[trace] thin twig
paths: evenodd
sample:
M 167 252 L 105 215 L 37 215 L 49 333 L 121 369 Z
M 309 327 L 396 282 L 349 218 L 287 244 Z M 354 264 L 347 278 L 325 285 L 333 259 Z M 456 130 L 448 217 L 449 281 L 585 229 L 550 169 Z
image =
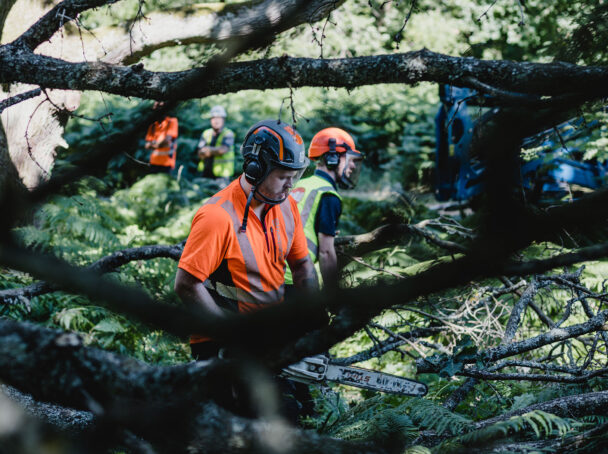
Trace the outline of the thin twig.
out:
M 37 88 L 11 97 L 0 101 L 0 114 L 7 108 L 14 105 L 26 100 L 39 96 L 41 93 L 41 89 Z

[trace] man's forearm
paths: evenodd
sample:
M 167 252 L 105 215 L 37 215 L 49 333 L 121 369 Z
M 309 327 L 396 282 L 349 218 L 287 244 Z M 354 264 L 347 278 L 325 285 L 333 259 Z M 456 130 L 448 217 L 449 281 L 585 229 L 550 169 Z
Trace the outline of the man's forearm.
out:
M 199 285 L 193 288 L 187 290 L 178 296 L 184 300 L 189 301 L 204 309 L 207 312 L 219 317 L 224 317 L 225 313 L 223 309 L 219 307 L 213 298 L 202 284 Z
M 317 276 L 313 265 L 309 256 L 294 263 L 290 263 L 290 267 L 292 272 L 294 286 L 300 288 L 312 290 L 318 290 L 319 286 Z
M 188 303 L 195 304 L 211 315 L 218 317 L 224 317 L 227 313 L 220 307 L 217 304 L 202 282 L 182 269 L 178 268 L 176 277 L 175 290 L 181 300 Z
M 319 256 L 319 265 L 321 273 L 323 279 L 323 283 L 325 287 L 330 286 L 337 286 L 338 279 L 337 256 L 335 249 L 332 249 L 327 251 L 320 251 Z
M 335 238 L 333 235 L 329 235 L 319 232 L 318 236 L 319 250 L 318 257 L 320 269 L 324 285 L 326 288 L 331 287 L 337 287 L 338 279 L 337 256 L 335 248 Z
M 226 146 L 216 146 L 214 147 L 209 147 L 210 152 L 212 156 L 220 156 L 224 154 L 228 151 L 228 147 Z

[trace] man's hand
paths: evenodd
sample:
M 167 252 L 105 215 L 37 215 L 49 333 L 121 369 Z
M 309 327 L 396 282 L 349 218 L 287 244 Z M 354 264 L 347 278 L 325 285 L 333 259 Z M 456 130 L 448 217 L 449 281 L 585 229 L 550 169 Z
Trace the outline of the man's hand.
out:
M 319 287 L 317 276 L 312 262 L 308 254 L 305 258 L 295 261 L 288 261 L 291 270 L 295 287 L 309 290 L 318 291 Z
M 217 146 L 213 147 L 209 146 L 204 146 L 198 150 L 198 155 L 200 159 L 208 158 L 214 156 L 220 156 L 224 154 L 228 151 L 228 146 Z

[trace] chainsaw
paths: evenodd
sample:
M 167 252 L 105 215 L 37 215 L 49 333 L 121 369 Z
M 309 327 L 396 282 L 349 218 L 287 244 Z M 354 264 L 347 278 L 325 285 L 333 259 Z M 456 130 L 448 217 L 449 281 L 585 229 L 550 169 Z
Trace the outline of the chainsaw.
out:
M 307 357 L 298 362 L 283 369 L 280 375 L 291 380 L 309 384 L 322 383 L 329 381 L 375 391 L 412 396 L 424 396 L 428 390 L 424 383 L 381 372 L 356 367 L 344 366 L 332 363 L 330 358 L 324 355 L 318 355 Z

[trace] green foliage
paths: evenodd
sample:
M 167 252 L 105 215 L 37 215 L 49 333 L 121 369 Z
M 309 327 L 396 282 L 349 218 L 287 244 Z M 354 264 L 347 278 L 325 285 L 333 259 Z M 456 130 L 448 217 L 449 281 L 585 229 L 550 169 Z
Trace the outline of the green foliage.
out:
M 144 130 L 135 148 L 121 150 L 99 174 L 103 181 L 89 180 L 77 187 L 77 195 L 53 198 L 36 213 L 34 224 L 16 230 L 24 244 L 84 266 L 116 250 L 148 244 L 174 244 L 187 238 L 191 219 L 203 200 L 217 190 L 217 184 L 196 177 L 196 147 L 201 131 L 209 126 L 208 110 L 214 104 L 223 104 L 228 111 L 227 126 L 236 132 L 236 149 L 251 125 L 263 118 L 295 119 L 306 144 L 319 129 L 334 125 L 350 131 L 366 157 L 360 187 L 346 194 L 340 228 L 342 235 L 362 233 L 389 222 L 412 223 L 441 218 L 423 204 L 402 203 L 401 189 L 427 193 L 433 182 L 435 134 L 434 118 L 439 102 L 436 85 L 423 83 L 416 86 L 382 85 L 345 89 L 305 88 L 259 92 L 246 91 L 184 102 L 172 114 L 179 118 L 178 165 L 180 180 L 163 175 L 145 175 L 149 153 L 143 146 Z M 551 61 L 556 57 L 572 62 L 606 64 L 607 6 L 600 0 L 587 2 L 527 0 L 523 2 L 497 2 L 486 0 L 418 1 L 412 17 L 403 29 L 411 3 L 349 0 L 326 23 L 306 24 L 282 34 L 270 48 L 253 50 L 238 60 L 286 55 L 327 58 L 410 51 L 425 47 L 444 54 L 532 61 Z M 440 404 L 465 381 L 455 376 L 478 351 L 497 344 L 496 336 L 484 333 L 471 336 L 446 332 L 425 339 L 450 352 L 426 356 L 441 365 L 441 374 L 426 374 L 418 378 L 430 387 L 426 400 L 390 396 L 369 397 L 374 393 L 336 387 L 341 393 L 316 393 L 318 418 L 312 418 L 307 424 L 325 434 L 346 439 L 409 444 L 425 429 L 450 438 L 434 452 L 484 447 L 514 435 L 555 437 L 582 431 L 607 421 L 602 415 L 573 421 L 536 411 L 472 432 L 474 422 L 561 396 L 606 388 L 602 377 L 583 385 L 542 385 L 525 382 L 482 383 L 452 412 Z M 85 298 L 58 292 L 33 298 L 30 311 L 22 303 L 2 306 L 2 315 L 81 333 L 88 344 L 155 362 L 172 363 L 189 360 L 187 344 L 100 307 Z M 86 153 L 100 138 L 122 129 L 149 108 L 152 102 L 86 92 L 77 113 L 100 120 L 70 119 L 65 133 L 69 148 L 59 152 L 60 163 L 75 154 Z M 346 267 L 346 285 L 355 286 L 386 282 L 421 273 L 436 263 L 455 259 L 417 236 L 404 243 L 364 255 L 364 264 L 352 262 Z M 172 289 L 176 265 L 172 259 L 131 262 L 111 277 L 141 288 L 166 303 L 177 303 Z M 130 26 L 141 5 L 143 14 L 192 5 L 184 0 L 121 1 L 120 6 L 87 12 L 79 18 L 90 28 L 113 25 Z M 220 50 L 214 46 L 188 45 L 183 52 L 161 48 L 143 61 L 147 69 L 172 71 L 199 65 Z M 456 311 L 464 301 L 479 302 L 484 296 L 478 287 L 499 285 L 490 280 L 428 296 L 419 303 L 432 313 Z M 586 160 L 606 159 L 606 113 L 586 114 L 587 122 L 598 121 L 597 127 L 567 145 Z M 369 361 L 364 366 L 412 377 L 416 371 L 411 357 L 421 354 L 407 344 L 400 350 Z M 428 320 L 413 311 L 395 310 L 374 320 L 397 332 L 405 327 L 427 326 Z M 600 261 L 588 263 L 583 275 L 583 284 L 603 293 L 608 263 Z M 373 347 L 375 343 L 363 330 L 331 350 L 343 357 Z M 562 290 L 542 290 L 542 308 L 549 317 L 557 317 L 571 294 Z M 28 285 L 33 280 L 25 275 L 0 268 L 0 289 Z M 521 255 L 528 259 L 551 257 L 562 246 L 545 242 L 528 248 Z M 523 324 L 531 337 L 544 328 L 529 310 Z M 500 303 L 510 307 L 516 298 L 508 295 L 490 303 L 487 316 Z M 412 454 L 431 454 L 431 449 L 413 445 L 404 452 Z M 591 239 L 569 238 L 564 243 L 593 244 L 603 233 Z M 478 217 L 458 220 L 467 227 L 477 227 Z M 474 329 L 481 322 L 473 318 L 462 322 L 463 327 Z M 575 307 L 573 320 L 586 320 L 579 307 Z M 454 239 L 451 233 L 437 233 L 441 239 Z M 573 362 L 585 356 L 574 349 Z M 495 316 L 503 326 L 508 314 Z M 528 150 L 530 159 L 540 150 Z M 524 6 L 522 25 L 519 4 Z M 233 7 L 223 3 L 214 7 Z
M 216 190 L 206 182 L 196 183 L 185 180 L 177 181 L 166 175 L 148 175 L 129 188 L 117 191 L 109 197 L 100 197 L 95 188 L 107 191 L 106 186 L 96 180 L 88 180 L 80 185 L 78 194 L 72 197 L 61 196 L 54 198 L 37 212 L 34 225 L 15 230 L 24 244 L 58 256 L 74 264 L 85 266 L 117 250 L 149 244 L 174 244 L 186 238 L 194 213 L 203 200 Z M 83 297 L 54 292 L 32 299 L 29 313 L 20 305 L 6 307 L 4 314 L 20 319 L 34 320 L 47 325 L 81 333 L 88 344 L 131 355 L 147 361 L 172 362 L 188 360 L 189 356 L 187 346 L 171 336 L 150 329 L 125 317 L 96 306 Z M 176 265 L 172 259 L 156 259 L 145 261 L 135 261 L 124 266 L 116 276 L 121 282 L 140 287 L 156 298 L 169 302 L 177 302 L 173 287 Z M 8 288 L 29 283 L 29 279 L 18 273 L 2 272 L 0 276 L 2 287 Z
M 602 65 L 606 64 L 606 56 L 605 47 L 600 44 L 605 41 L 608 36 L 608 5 L 601 1 L 595 0 L 587 3 L 585 8 L 581 8 L 573 14 L 572 23 L 573 29 L 561 40 L 556 42 L 552 48 L 557 55 L 558 59 L 575 63 L 585 63 L 591 65 Z
M 448 410 L 442 406 L 430 400 L 421 398 L 412 398 L 402 405 L 402 409 L 408 412 L 411 419 L 420 429 L 436 431 L 440 435 L 444 433 L 455 435 L 466 431 L 471 424 L 471 420 L 463 416 Z
M 431 450 L 430 449 L 423 446 L 411 446 L 406 449 L 403 454 L 431 454 Z
M 590 415 L 589 416 L 585 416 L 580 419 L 585 423 L 587 423 L 595 425 L 599 425 L 608 423 L 608 416 Z
M 417 438 L 419 432 L 417 427 L 413 424 L 411 419 L 398 408 L 392 408 L 387 405 L 383 397 L 375 397 L 356 404 L 347 411 L 340 414 L 332 423 L 324 428 L 323 433 L 346 440 L 361 440 L 381 442 L 387 444 L 403 445 L 412 441 Z
M 441 358 L 437 361 L 443 366 L 439 373 L 446 378 L 451 377 L 463 369 L 465 361 L 474 359 L 477 355 L 477 347 L 473 341 L 469 336 L 463 336 L 454 349 L 451 355 L 443 360 Z M 433 361 L 430 358 L 429 361 Z
M 532 431 L 537 438 L 543 437 L 556 436 L 563 437 L 572 430 L 572 424 L 569 420 L 538 410 L 536 410 L 519 416 L 515 416 L 508 419 L 477 430 L 472 431 L 460 436 L 446 441 L 434 448 L 432 452 L 439 453 L 462 452 L 463 449 L 478 446 L 485 446 L 494 441 L 519 433 Z
M 49 252 L 53 251 L 59 256 L 81 265 L 88 263 L 99 257 L 106 251 L 121 245 L 120 241 L 116 234 L 119 225 L 112 216 L 111 210 L 107 203 L 102 202 L 89 190 L 73 197 L 56 196 L 50 203 L 45 205 L 37 212 L 34 225 L 27 226 L 16 230 L 25 245 Z M 101 244 L 107 249 L 102 250 Z

